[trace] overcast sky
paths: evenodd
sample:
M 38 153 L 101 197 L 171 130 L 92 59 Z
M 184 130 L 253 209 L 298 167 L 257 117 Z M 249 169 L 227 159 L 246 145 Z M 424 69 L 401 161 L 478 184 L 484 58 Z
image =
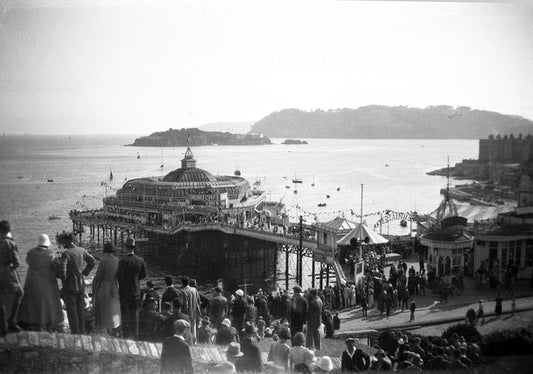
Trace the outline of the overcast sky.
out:
M 420 107 L 442 104 L 457 106 L 463 105 L 533 118 L 533 6 L 523 2 L 501 3 L 334 1 L 201 1 L 77 1 L 0 1 L 0 132 L 48 134 L 147 133 L 165 129 L 198 126 L 213 121 L 256 121 L 274 111 L 289 108 L 311 109 L 354 108 L 369 104 L 400 105 Z

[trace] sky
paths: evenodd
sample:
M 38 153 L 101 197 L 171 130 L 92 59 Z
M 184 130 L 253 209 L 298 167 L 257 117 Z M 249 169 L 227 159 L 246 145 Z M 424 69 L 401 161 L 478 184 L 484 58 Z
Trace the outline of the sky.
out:
M 286 108 L 298 108 L 304 110 L 350 108 L 373 104 L 425 107 L 431 105 L 465 106 L 533 118 L 533 4 L 525 2 L 447 2 L 273 0 L 267 1 L 235 0 L 153 1 L 28 0 L 20 1 L 0 0 L 0 132 L 8 134 L 146 134 L 171 128 L 195 127 L 218 121 L 257 121 L 271 113 Z

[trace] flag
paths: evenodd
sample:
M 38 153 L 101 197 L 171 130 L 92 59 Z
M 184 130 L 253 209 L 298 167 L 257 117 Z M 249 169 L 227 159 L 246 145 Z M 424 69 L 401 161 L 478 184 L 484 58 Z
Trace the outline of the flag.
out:
M 187 136 L 187 143 L 191 142 L 190 141 L 190 136 L 189 131 L 188 129 Z

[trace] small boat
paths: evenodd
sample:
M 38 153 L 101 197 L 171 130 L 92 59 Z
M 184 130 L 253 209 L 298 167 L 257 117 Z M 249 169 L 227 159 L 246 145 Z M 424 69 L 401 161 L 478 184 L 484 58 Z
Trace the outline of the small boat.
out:
M 337 187 L 337 191 L 340 191 L 340 187 Z
M 388 167 L 389 165 L 390 164 L 385 164 L 385 167 Z
M 50 220 L 56 220 L 61 219 L 61 216 L 57 215 L 51 215 L 47 218 Z
M 401 220 L 400 222 L 400 226 L 403 227 L 407 227 L 407 221 L 405 220 Z
M 299 192 L 296 190 L 294 190 L 293 193 L 296 194 Z
M 304 182 L 300 179 L 296 178 L 295 178 L 291 181 L 294 183 L 300 183 L 300 184 Z
M 113 180 L 113 174 L 110 168 L 110 171 L 109 180 Z
M 311 185 L 313 188 L 315 185 L 315 179 L 313 174 L 313 181 Z
M 141 159 L 141 157 L 139 153 L 137 153 L 137 159 Z
M 241 176 L 241 171 L 237 169 L 237 170 L 234 171 L 234 175 L 237 176 Z
M 326 195 L 326 198 L 330 198 L 330 195 Z
M 285 185 L 285 188 L 288 189 L 291 187 L 289 185 Z
M 45 181 L 50 182 L 54 182 L 54 180 L 52 179 L 48 179 Z
M 320 203 L 319 202 L 318 207 L 325 207 L 326 205 L 326 203 Z

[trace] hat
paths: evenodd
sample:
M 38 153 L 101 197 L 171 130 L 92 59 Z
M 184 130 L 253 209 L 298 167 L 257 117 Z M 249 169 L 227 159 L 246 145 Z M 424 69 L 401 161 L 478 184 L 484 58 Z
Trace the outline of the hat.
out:
M 37 245 L 38 246 L 40 246 L 49 247 L 51 243 L 49 239 L 48 235 L 44 234 L 40 234 L 38 238 Z
M 325 371 L 329 371 L 333 370 L 333 364 L 331 358 L 327 356 L 324 356 L 320 358 L 320 359 L 317 366 L 322 370 Z
M 218 293 L 222 293 L 222 289 L 221 288 L 217 286 L 217 287 L 214 288 L 214 291 Z
M 176 332 L 181 332 L 183 331 L 190 326 L 189 322 L 183 319 L 179 319 L 174 322 L 174 328 Z
M 297 285 L 293 287 L 293 290 L 296 292 L 300 293 L 302 292 L 302 288 L 298 285 Z
M 244 292 L 240 289 L 239 288 L 236 292 L 235 290 L 235 294 L 241 297 L 244 296 Z
M 220 323 L 223 325 L 229 327 L 231 326 L 231 323 L 229 319 L 227 318 L 226 318 Z
M 128 237 L 125 242 L 124 245 L 125 247 L 130 248 L 134 248 L 135 246 L 135 242 L 134 238 Z
M 403 337 L 402 339 L 401 337 L 398 341 L 399 346 L 400 345 L 403 345 L 404 343 Z
M 357 338 L 349 337 L 345 339 L 345 343 L 352 342 L 350 343 L 354 343 L 358 341 L 358 339 Z
M 381 356 L 386 357 L 386 354 L 384 350 L 382 349 L 378 350 L 374 355 L 376 358 L 379 355 L 383 355 Z
M 239 357 L 243 356 L 243 352 L 242 354 L 240 347 L 241 348 L 240 344 L 236 342 L 231 342 L 228 347 L 227 351 L 226 352 L 227 355 L 233 357 Z

